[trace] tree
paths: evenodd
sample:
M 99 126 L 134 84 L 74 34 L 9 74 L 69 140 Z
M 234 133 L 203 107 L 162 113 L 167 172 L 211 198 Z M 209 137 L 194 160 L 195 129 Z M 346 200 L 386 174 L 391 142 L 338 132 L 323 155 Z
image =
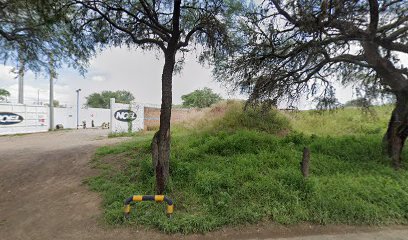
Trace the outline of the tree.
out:
M 337 98 L 321 96 L 314 99 L 315 102 L 317 102 L 316 106 L 316 110 L 321 111 L 333 111 L 343 107 L 341 103 L 339 102 Z
M 61 103 L 57 100 L 53 100 L 53 106 L 56 107 L 61 107 L 60 104 Z M 49 106 L 49 103 L 47 103 L 43 105 L 48 106 Z
M 260 102 L 270 99 L 298 99 L 301 94 L 330 96 L 331 91 L 325 91 L 337 80 L 344 84 L 353 85 L 357 88 L 368 93 L 378 93 L 384 91 L 394 94 L 396 98 L 396 104 L 384 140 L 388 154 L 392 158 L 394 167 L 399 169 L 401 162 L 401 153 L 408 134 L 408 69 L 403 66 L 399 59 L 399 54 L 408 54 L 408 6 L 404 0 L 389 1 L 367 0 L 362 1 L 328 0 L 319 1 L 315 0 L 289 1 L 270 0 L 263 2 L 253 14 L 249 14 L 241 26 L 241 44 L 231 56 L 221 56 L 218 60 L 218 66 L 215 72 L 218 77 L 234 83 L 250 93 L 249 101 Z
M 346 107 L 352 107 L 367 108 L 371 107 L 373 105 L 372 102 L 367 99 L 363 97 L 359 97 L 361 98 L 353 99 L 348 101 L 343 105 Z
M 183 103 L 182 102 L 183 107 L 195 107 L 202 108 L 209 107 L 213 104 L 218 102 L 222 100 L 221 96 L 219 94 L 213 93 L 212 89 L 206 87 L 201 90 L 196 90 L 188 94 L 181 96 Z
M 103 91 L 100 93 L 94 93 L 86 97 L 86 101 L 85 105 L 88 107 L 95 108 L 110 108 L 110 99 L 115 97 L 115 101 L 119 103 L 129 104 L 131 102 L 135 99 L 132 93 L 131 93 L 127 91 L 123 90 L 121 91 Z
M 10 92 L 4 89 L 0 89 L 0 102 L 7 101 L 7 99 L 10 95 Z
M 84 38 L 84 34 L 73 26 L 70 20 L 73 16 L 72 7 L 63 1 L 41 0 L 0 0 L 0 59 L 4 62 L 20 62 L 20 72 L 27 69 L 48 74 L 51 68 L 56 69 L 64 64 L 78 69 L 82 72 L 84 71 L 89 59 L 94 54 L 94 42 L 88 38 Z M 52 55 L 52 61 L 50 61 L 50 55 Z
M 76 18 L 82 26 L 92 32 L 92 36 L 99 38 L 101 44 L 117 46 L 139 47 L 145 50 L 157 50 L 163 54 L 164 64 L 162 71 L 162 98 L 159 130 L 155 135 L 152 142 L 152 155 L 154 168 L 156 176 L 157 193 L 163 193 L 169 176 L 170 140 L 170 124 L 172 101 L 172 78 L 175 71 L 177 60 L 182 61 L 183 57 L 179 58 L 175 56 L 189 50 L 189 46 L 200 44 L 204 49 L 202 57 L 209 57 L 211 50 L 219 49 L 227 39 L 227 25 L 230 20 L 231 8 L 226 8 L 236 1 L 210 0 L 206 1 L 196 0 L 185 1 L 177 0 L 172 1 L 166 0 L 113 0 L 109 1 L 87 0 L 74 0 L 78 7 Z M 239 4 L 233 6 L 238 9 Z

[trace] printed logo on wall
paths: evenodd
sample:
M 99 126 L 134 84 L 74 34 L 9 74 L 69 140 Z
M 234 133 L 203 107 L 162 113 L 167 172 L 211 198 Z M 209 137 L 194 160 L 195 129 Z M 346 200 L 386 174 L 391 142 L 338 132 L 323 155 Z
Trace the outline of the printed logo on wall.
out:
M 45 126 L 46 116 L 44 115 L 39 115 L 39 122 L 41 126 Z
M 21 123 L 24 119 L 23 117 L 17 114 L 8 112 L 0 112 L 0 125 L 9 125 Z
M 119 120 L 117 121 L 127 122 L 134 121 L 137 117 L 136 113 L 130 110 L 123 109 L 116 111 L 114 114 L 115 119 Z

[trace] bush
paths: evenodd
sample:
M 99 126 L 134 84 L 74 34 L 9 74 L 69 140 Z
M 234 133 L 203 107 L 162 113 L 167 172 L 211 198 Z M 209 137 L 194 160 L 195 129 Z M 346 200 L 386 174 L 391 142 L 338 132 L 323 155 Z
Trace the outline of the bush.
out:
M 273 108 L 267 111 L 263 111 L 263 109 L 257 107 L 253 107 L 249 106 L 244 111 L 244 104 L 240 102 L 231 101 L 226 103 L 225 107 L 225 112 L 222 117 L 214 120 L 211 125 L 214 131 L 233 131 L 245 129 L 248 130 L 254 130 L 258 132 L 264 132 L 272 134 L 277 134 L 291 130 L 291 125 L 288 119 Z

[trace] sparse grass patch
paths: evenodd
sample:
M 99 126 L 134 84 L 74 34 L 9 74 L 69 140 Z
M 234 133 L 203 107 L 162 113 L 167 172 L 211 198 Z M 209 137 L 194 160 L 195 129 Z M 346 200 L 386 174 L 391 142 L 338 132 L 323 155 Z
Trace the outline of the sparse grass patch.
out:
M 132 132 L 133 133 L 125 132 L 120 132 L 118 133 L 110 133 L 108 134 L 108 138 L 126 137 L 132 137 L 136 135 Z
M 227 225 L 237 225 L 268 220 L 283 224 L 306 222 L 323 224 L 334 223 L 357 224 L 408 224 L 408 174 L 407 170 L 393 171 L 388 159 L 382 155 L 381 144 L 381 133 L 337 134 L 326 136 L 329 131 L 324 125 L 316 125 L 305 133 L 293 132 L 280 136 L 274 135 L 292 125 L 277 113 L 271 113 L 268 117 L 271 122 L 265 123 L 256 119 L 257 113 L 241 113 L 237 111 L 227 112 L 225 118 L 220 118 L 209 127 L 198 129 L 188 129 L 178 126 L 172 131 L 171 178 L 165 193 L 175 201 L 175 212 L 171 221 L 165 217 L 165 205 L 149 202 L 137 203 L 133 208 L 130 220 L 125 221 L 123 217 L 123 200 L 134 194 L 154 194 L 154 174 L 151 166 L 150 143 L 153 133 L 137 136 L 130 141 L 114 146 L 100 148 L 95 155 L 95 163 L 101 170 L 101 174 L 88 180 L 90 188 L 102 194 L 105 221 L 111 224 L 145 225 L 169 233 L 179 232 L 184 233 L 205 232 L 217 229 Z M 312 152 L 311 165 L 311 176 L 306 180 L 301 176 L 299 164 L 304 146 L 309 146 Z M 122 157 L 126 167 L 116 169 L 114 163 L 108 160 L 117 161 L 118 153 Z M 296 128 L 306 123 L 293 123 L 296 119 L 291 122 Z M 404 151 L 404 159 L 408 159 L 408 152 Z
M 368 111 L 363 109 L 351 107 L 330 112 L 330 111 L 321 112 L 313 110 L 306 111 L 302 111 L 286 114 L 291 120 L 292 125 L 294 130 L 308 134 L 314 134 L 324 136 L 330 135 L 331 136 L 358 135 L 376 135 L 384 133 L 393 109 L 393 106 L 389 105 L 384 105 L 386 106 L 374 107 Z

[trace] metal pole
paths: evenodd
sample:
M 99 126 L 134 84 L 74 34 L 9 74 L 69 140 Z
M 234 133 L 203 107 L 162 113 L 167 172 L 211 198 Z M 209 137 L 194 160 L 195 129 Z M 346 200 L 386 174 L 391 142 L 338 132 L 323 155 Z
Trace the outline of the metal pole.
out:
M 50 98 L 49 102 L 50 120 L 50 129 L 51 131 L 54 130 L 54 79 L 52 74 L 50 74 Z
M 55 70 L 54 67 L 53 56 L 51 53 L 49 56 L 49 67 L 50 87 L 49 92 L 50 90 L 49 100 L 49 104 L 50 122 L 50 131 L 53 131 L 54 129 L 54 79 L 56 76 Z
M 40 89 L 38 89 L 37 92 L 37 105 L 40 105 L 39 99 Z
M 24 72 L 25 68 L 24 63 L 24 59 L 23 59 L 20 54 L 19 60 L 19 64 L 18 79 L 18 103 L 23 104 L 24 104 Z
M 79 93 L 81 90 L 82 89 L 78 89 L 76 90 L 77 94 L 77 130 L 79 127 Z

